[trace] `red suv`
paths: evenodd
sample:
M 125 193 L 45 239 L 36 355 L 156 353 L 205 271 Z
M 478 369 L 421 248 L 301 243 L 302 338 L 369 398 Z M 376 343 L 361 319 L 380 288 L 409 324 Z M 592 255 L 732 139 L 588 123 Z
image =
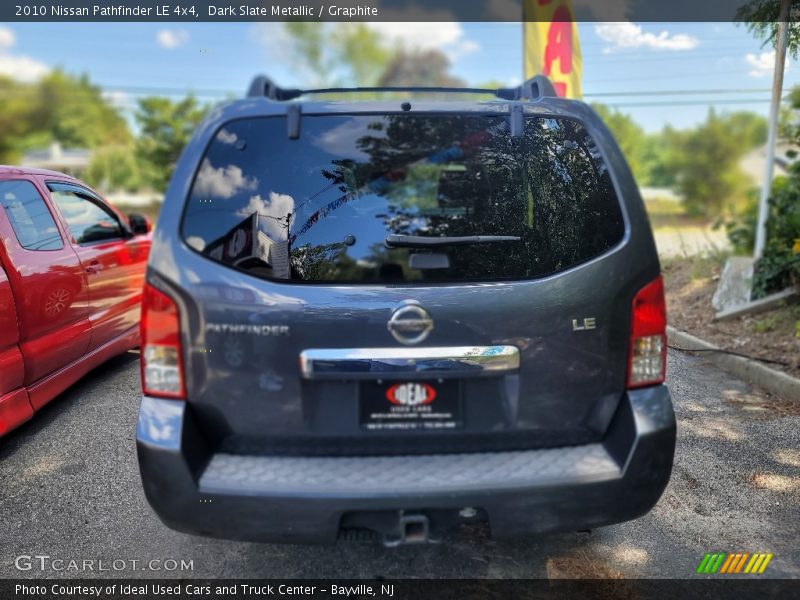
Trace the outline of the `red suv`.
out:
M 145 267 L 150 247 L 151 226 L 147 218 L 140 215 L 124 216 L 83 183 L 67 175 L 45 170 L 0 166 L 0 335 L 0 437 L 30 418 L 34 413 L 90 370 L 110 358 L 139 345 L 138 325 Z

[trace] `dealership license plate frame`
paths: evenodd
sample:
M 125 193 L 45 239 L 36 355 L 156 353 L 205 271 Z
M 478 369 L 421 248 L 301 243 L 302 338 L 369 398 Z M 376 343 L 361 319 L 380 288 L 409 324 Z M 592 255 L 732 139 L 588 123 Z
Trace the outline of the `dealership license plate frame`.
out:
M 464 427 L 462 381 L 454 379 L 432 380 L 368 381 L 359 382 L 359 426 L 362 430 L 373 431 L 443 431 L 460 429 Z M 387 398 L 388 389 L 399 384 L 422 384 L 431 386 L 436 392 L 434 399 L 428 404 L 420 406 L 393 405 Z

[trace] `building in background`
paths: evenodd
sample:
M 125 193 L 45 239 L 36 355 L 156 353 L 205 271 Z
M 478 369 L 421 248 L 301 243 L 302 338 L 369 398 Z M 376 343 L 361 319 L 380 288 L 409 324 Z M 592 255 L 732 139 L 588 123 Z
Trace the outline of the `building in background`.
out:
M 47 169 L 68 174 L 77 178 L 83 178 L 91 161 L 91 151 L 87 149 L 64 149 L 59 142 L 52 142 L 48 148 L 30 151 L 24 154 L 21 163 L 23 167 Z
M 764 177 L 767 151 L 767 146 L 763 145 L 752 150 L 745 155 L 740 162 L 740 168 L 751 180 L 755 184 L 762 186 Z M 789 172 L 788 167 L 798 159 L 792 154 L 800 152 L 800 148 L 793 144 L 784 142 L 777 142 L 775 149 L 775 153 L 773 177 L 784 176 L 788 175 Z

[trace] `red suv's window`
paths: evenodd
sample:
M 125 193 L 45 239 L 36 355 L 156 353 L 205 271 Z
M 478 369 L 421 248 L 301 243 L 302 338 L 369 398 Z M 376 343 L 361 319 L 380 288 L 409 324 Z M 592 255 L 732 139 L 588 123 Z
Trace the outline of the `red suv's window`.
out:
M 71 232 L 78 244 L 86 244 L 122 238 L 123 232 L 119 222 L 109 211 L 99 205 L 99 202 L 75 188 L 65 185 L 52 183 L 48 185 L 51 191 L 51 197 L 60 209 Z
M 11 224 L 17 238 L 22 247 L 29 250 L 56 250 L 63 248 L 63 242 L 54 220 L 47 206 L 36 188 L 30 181 L 21 180 L 0 181 L 0 202 Z

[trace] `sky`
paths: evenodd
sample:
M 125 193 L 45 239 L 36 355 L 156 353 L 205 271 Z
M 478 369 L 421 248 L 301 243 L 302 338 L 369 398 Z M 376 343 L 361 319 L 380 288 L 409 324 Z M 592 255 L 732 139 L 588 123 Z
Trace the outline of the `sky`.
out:
M 157 94 L 181 96 L 191 89 L 205 101 L 244 94 L 254 74 L 266 74 L 282 86 L 310 85 L 307 75 L 292 68 L 281 23 L 0 23 L 0 73 L 29 81 L 58 66 L 73 74 L 86 73 L 116 105 L 130 116 L 138 96 Z M 605 102 L 629 114 L 648 131 L 657 131 L 668 124 L 681 128 L 703 121 L 711 105 L 720 110 L 751 110 L 767 115 L 774 54 L 744 28 L 730 23 L 580 23 L 578 27 L 584 62 L 583 81 L 584 100 Z M 522 80 L 522 26 L 518 23 L 375 23 L 370 25 L 388 40 L 402 41 L 406 45 L 441 49 L 452 61 L 452 72 L 472 85 L 494 80 L 516 85 Z M 788 62 L 784 87 L 800 84 L 800 67 Z

